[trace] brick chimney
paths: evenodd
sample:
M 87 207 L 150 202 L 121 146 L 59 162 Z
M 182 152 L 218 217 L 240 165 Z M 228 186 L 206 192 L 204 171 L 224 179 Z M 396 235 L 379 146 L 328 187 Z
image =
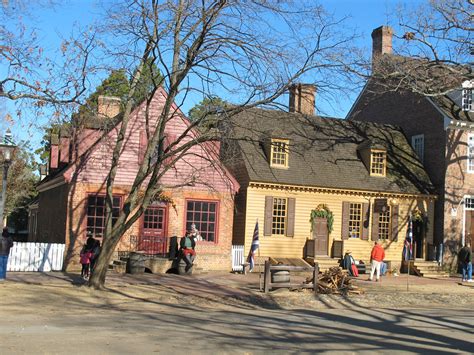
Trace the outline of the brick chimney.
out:
M 372 42 L 373 46 L 372 53 L 372 59 L 373 59 L 383 54 L 392 54 L 392 43 L 393 29 L 388 26 L 381 26 L 375 29 L 374 29 L 371 35 L 372 37 Z
M 120 113 L 121 101 L 122 100 L 118 97 L 108 96 L 102 96 L 102 95 L 98 97 L 98 116 L 102 117 L 111 118 L 115 117 L 116 116 Z
M 59 138 L 57 134 L 51 134 L 50 141 L 50 147 L 49 166 L 50 170 L 53 170 L 58 168 L 59 160 Z
M 294 84 L 289 87 L 289 112 L 298 113 L 309 115 L 315 115 L 315 97 L 316 87 L 311 84 Z

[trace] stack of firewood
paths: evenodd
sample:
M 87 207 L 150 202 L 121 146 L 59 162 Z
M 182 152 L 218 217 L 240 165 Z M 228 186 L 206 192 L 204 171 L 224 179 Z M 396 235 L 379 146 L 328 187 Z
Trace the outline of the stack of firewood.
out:
M 320 274 L 318 278 L 318 293 L 325 294 L 361 294 L 361 292 L 356 285 L 351 284 L 351 278 L 344 272 L 338 267 L 333 267 L 328 270 Z M 307 283 L 312 283 L 313 281 L 312 277 L 306 280 Z

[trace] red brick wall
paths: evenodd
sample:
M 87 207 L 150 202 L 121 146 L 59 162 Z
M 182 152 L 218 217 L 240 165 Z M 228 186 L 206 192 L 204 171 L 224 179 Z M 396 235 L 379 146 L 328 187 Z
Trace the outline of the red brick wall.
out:
M 175 236 L 182 237 L 185 233 L 185 203 L 187 199 L 204 200 L 219 201 L 217 243 L 205 242 L 198 242 L 196 247 L 197 257 L 196 261 L 197 267 L 206 270 L 231 270 L 231 252 L 234 202 L 231 192 L 198 191 L 191 189 L 181 189 L 167 192 L 172 197 L 176 207 L 168 206 L 168 220 L 167 237 Z M 100 185 L 94 184 L 77 183 L 71 194 L 69 209 L 68 228 L 66 241 L 67 245 L 66 261 L 68 270 L 79 268 L 79 253 L 87 238 L 86 231 L 85 208 L 88 194 L 103 190 Z M 140 219 L 126 232 L 122 240 L 117 247 L 118 251 L 129 251 L 134 248 L 128 244 L 131 236 L 140 236 Z M 126 195 L 129 191 L 124 186 L 114 188 L 114 194 Z
M 464 224 L 464 207 L 460 203 L 465 195 L 474 195 L 474 173 L 469 173 L 467 167 L 467 153 L 468 131 L 456 129 L 449 129 L 446 133 L 447 138 L 446 155 L 446 188 L 444 196 L 445 203 L 444 208 L 445 217 L 444 224 L 445 246 L 445 261 L 455 267 L 455 260 L 452 256 L 461 248 L 461 244 Z M 452 208 L 456 209 L 456 216 L 451 215 Z

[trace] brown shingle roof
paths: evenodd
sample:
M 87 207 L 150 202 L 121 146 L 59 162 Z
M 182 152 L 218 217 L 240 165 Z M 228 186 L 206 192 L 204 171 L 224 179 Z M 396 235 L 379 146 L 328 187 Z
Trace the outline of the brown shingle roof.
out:
M 238 114 L 231 119 L 230 136 L 238 142 L 250 181 L 287 184 L 305 186 L 416 194 L 421 193 L 426 194 L 434 191 L 428 176 L 400 129 L 395 126 L 303 115 L 272 110 L 252 109 Z M 372 177 L 358 154 L 358 146 L 368 140 L 372 146 L 383 147 L 387 150 L 387 177 Z M 265 147 L 271 137 L 289 138 L 289 169 L 273 168 L 269 165 Z

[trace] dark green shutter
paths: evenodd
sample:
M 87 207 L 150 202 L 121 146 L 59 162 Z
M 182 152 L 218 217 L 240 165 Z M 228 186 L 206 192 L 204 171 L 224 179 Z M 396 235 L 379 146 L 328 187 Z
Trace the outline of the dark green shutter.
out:
M 266 196 L 265 198 L 265 202 L 264 223 L 264 236 L 271 236 L 272 234 L 273 211 L 273 197 L 271 196 Z
M 288 198 L 288 208 L 287 221 L 286 236 L 291 237 L 295 236 L 294 235 L 295 217 L 295 198 Z
M 368 240 L 369 222 L 370 218 L 369 209 L 369 204 L 367 203 L 363 203 L 362 206 L 362 224 L 361 239 L 364 240 Z
M 350 208 L 350 202 L 343 202 L 342 207 L 342 224 L 341 229 L 342 239 L 348 239 L 349 235 L 349 228 Z
M 375 204 L 373 207 L 372 219 L 372 223 L 371 240 L 373 241 L 377 241 L 379 238 L 379 213 L 377 212 L 375 212 Z
M 399 214 L 399 206 L 397 205 L 393 205 L 391 209 L 391 219 L 392 231 L 391 240 L 395 242 L 399 241 L 398 240 L 398 234 L 399 230 L 398 226 Z

